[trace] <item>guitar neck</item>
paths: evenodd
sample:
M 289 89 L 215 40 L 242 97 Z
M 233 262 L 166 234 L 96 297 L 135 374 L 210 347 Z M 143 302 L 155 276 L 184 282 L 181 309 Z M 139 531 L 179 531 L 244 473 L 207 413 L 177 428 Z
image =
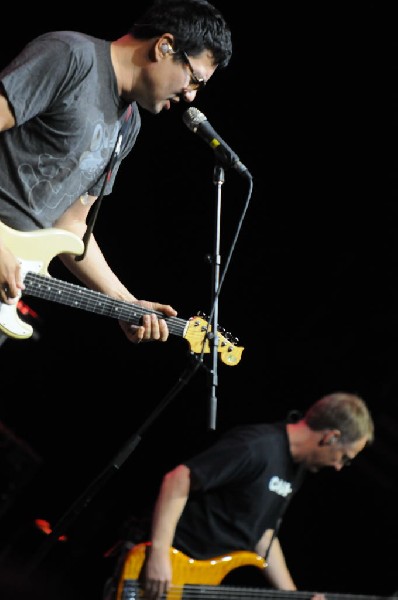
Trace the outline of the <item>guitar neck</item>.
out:
M 81 286 L 29 271 L 26 275 L 24 280 L 25 288 L 24 293 L 57 303 L 77 308 L 104 316 L 131 323 L 139 326 L 142 316 L 149 314 L 155 314 L 160 318 L 166 320 L 170 333 L 177 336 L 184 337 L 188 321 L 180 318 L 166 316 L 162 313 L 150 310 L 128 302 L 114 299 L 105 294 L 88 289 Z
M 171 586 L 164 600 L 172 600 L 176 599 L 187 600 L 197 600 L 200 598 L 207 600 L 311 600 L 316 592 L 304 591 L 287 591 L 264 588 L 255 588 L 235 586 L 230 586 L 222 585 L 197 585 Z M 380 596 L 327 593 L 323 592 L 327 600 L 388 600 L 388 597 Z M 136 600 L 139 596 L 141 588 L 138 582 L 125 580 L 120 600 Z
M 316 592 L 302 591 L 285 591 L 272 589 L 254 588 L 246 588 L 235 586 L 226 586 L 222 585 L 215 588 L 212 586 L 202 586 L 201 592 L 206 600 L 247 600 L 251 599 L 282 600 L 311 600 Z M 378 596 L 324 593 L 327 600 L 382 600 L 383 597 Z M 198 597 L 197 592 L 197 586 L 184 586 L 184 592 L 183 596 L 184 600 L 193 600 Z

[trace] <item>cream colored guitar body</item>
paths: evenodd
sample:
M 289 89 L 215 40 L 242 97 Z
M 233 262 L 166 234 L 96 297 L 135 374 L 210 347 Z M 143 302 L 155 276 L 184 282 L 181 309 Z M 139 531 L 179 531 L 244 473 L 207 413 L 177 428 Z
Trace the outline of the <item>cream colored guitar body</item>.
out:
M 31 272 L 48 276 L 48 268 L 51 261 L 56 255 L 63 253 L 82 254 L 84 247 L 82 240 L 73 234 L 63 230 L 54 228 L 27 232 L 21 232 L 11 229 L 0 221 L 0 237 L 8 248 L 19 258 L 22 267 L 23 279 L 29 271 Z M 31 326 L 20 319 L 17 312 L 16 304 L 12 305 L 0 303 L 0 329 L 7 335 L 19 339 L 25 339 L 31 337 L 33 330 Z

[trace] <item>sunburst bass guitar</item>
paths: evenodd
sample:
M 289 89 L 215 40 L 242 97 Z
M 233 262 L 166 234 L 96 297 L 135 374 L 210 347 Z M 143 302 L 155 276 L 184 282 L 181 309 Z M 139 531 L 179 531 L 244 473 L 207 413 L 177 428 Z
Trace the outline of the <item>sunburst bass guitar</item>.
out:
M 63 281 L 50 276 L 48 270 L 50 262 L 56 255 L 65 253 L 79 255 L 83 252 L 84 246 L 83 241 L 72 233 L 55 228 L 25 232 L 16 231 L 0 222 L 0 236 L 6 245 L 20 260 L 25 288 L 23 294 L 34 296 L 47 300 L 138 325 L 145 314 L 154 314 L 166 320 L 170 333 L 183 338 L 189 343 L 191 352 L 197 354 L 210 352 L 209 334 L 211 329 L 205 319 L 198 315 L 187 320 L 175 317 L 166 317 L 162 314 L 125 301 L 116 300 L 106 295 L 75 284 Z M 25 339 L 32 336 L 33 327 L 19 318 L 16 304 L 10 305 L 0 302 L 0 331 L 10 337 L 17 339 Z M 232 340 L 218 332 L 217 336 L 218 340 L 217 350 L 223 363 L 229 366 L 239 364 L 244 348 L 236 345 L 236 341 Z
M 162 598 L 166 600 L 246 600 L 253 599 L 310 600 L 315 592 L 301 591 L 285 591 L 263 588 L 252 588 L 221 584 L 223 580 L 231 571 L 241 567 L 256 567 L 263 570 L 267 567 L 265 559 L 253 552 L 239 551 L 207 560 L 195 560 L 174 548 L 170 548 L 170 555 L 172 567 L 172 581 L 169 591 Z M 142 543 L 134 546 L 128 551 L 124 559 L 117 585 L 116 600 L 137 600 L 145 597 L 140 582 L 142 569 L 150 543 Z M 387 600 L 387 597 L 378 596 L 325 593 L 327 600 Z

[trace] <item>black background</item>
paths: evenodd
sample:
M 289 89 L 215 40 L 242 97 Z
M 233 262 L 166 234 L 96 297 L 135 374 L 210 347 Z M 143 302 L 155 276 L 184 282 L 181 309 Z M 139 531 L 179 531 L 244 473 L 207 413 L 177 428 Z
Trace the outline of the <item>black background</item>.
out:
M 6 339 L 0 350 L 4 469 L 1 521 L 5 579 L 15 571 L 20 581 L 33 579 L 36 596 L 43 599 L 50 585 L 50 598 L 98 599 L 114 562 L 103 555 L 124 534 L 129 517 L 149 513 L 163 473 L 232 425 L 285 418 L 290 410 L 302 411 L 320 396 L 336 390 L 356 391 L 367 400 L 376 422 L 376 442 L 340 473 L 328 470 L 310 478 L 289 509 L 280 533 L 287 560 L 299 588 L 349 594 L 392 595 L 398 588 L 396 571 L 398 430 L 397 378 L 398 352 L 396 155 L 388 141 L 396 129 L 396 42 L 390 28 L 392 16 L 376 2 L 348 3 L 244 3 L 218 2 L 233 32 L 234 54 L 228 69 L 218 72 L 194 103 L 237 154 L 253 175 L 253 191 L 219 300 L 219 322 L 244 348 L 241 362 L 233 367 L 217 362 L 216 431 L 209 429 L 211 382 L 207 368 L 200 369 L 174 397 L 172 392 L 192 365 L 187 341 L 173 335 L 166 344 L 130 345 L 123 336 L 116 321 L 35 298 L 23 298 L 40 317 L 34 321 L 35 336 L 27 340 Z M 142 112 L 142 130 L 133 153 L 123 162 L 112 195 L 105 198 L 94 231 L 112 268 L 137 297 L 173 304 L 182 319 L 211 310 L 212 271 L 206 257 L 214 253 L 217 197 L 213 177 L 215 163 L 212 151 L 181 122 L 185 105 L 155 116 Z M 109 39 L 121 36 L 146 3 L 137 1 L 130 10 L 126 7 L 85 17 L 70 7 L 46 13 L 10 7 L 18 26 L 2 48 L 3 66 L 35 35 L 53 29 L 74 29 Z M 228 169 L 221 191 L 221 268 L 225 262 L 248 199 L 248 180 Z M 68 536 L 68 542 L 51 544 L 33 525 L 36 518 L 46 519 Z M 139 442 L 127 461 L 115 469 L 117 453 L 129 441 Z M 51 264 L 50 275 L 73 281 L 56 260 Z

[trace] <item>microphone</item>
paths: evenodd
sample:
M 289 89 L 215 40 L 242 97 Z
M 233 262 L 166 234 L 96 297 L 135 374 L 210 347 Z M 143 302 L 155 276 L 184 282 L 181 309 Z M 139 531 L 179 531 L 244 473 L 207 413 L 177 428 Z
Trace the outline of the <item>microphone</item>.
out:
M 210 124 L 204 114 L 194 107 L 189 107 L 183 115 L 183 120 L 189 129 L 200 136 L 214 151 L 221 165 L 226 168 L 235 168 L 240 174 L 250 175 L 247 168 L 242 163 L 237 155 L 215 131 Z

